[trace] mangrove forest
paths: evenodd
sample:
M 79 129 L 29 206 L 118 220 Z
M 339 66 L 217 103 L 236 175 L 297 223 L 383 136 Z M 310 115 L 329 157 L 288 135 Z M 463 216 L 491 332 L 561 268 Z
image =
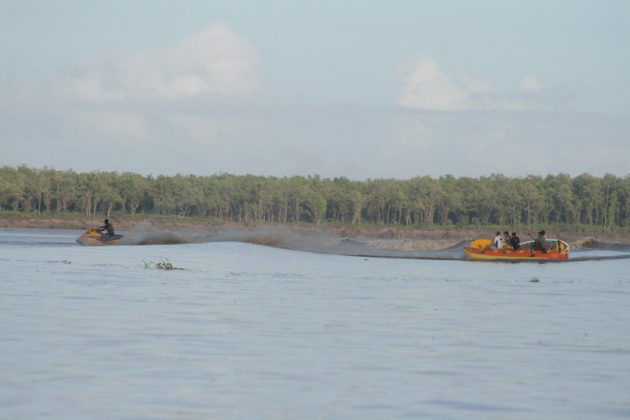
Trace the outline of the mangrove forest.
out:
M 208 176 L 183 175 L 167 176 L 145 176 L 134 173 L 102 172 L 77 173 L 71 170 L 39 169 L 26 166 L 12 167 L 0 167 L 0 211 L 77 214 L 88 216 L 107 215 L 174 215 L 249 223 L 308 223 L 373 224 L 411 226 L 452 225 L 463 226 L 478 225 L 527 226 L 556 223 L 596 226 L 610 228 L 630 226 L 630 176 L 621 177 L 608 174 L 602 177 L 585 174 L 574 177 L 564 174 L 541 176 L 508 177 L 498 174 L 476 178 L 445 176 L 437 178 L 420 176 L 409 179 L 382 179 L 352 180 L 342 177 L 329 179 L 316 176 L 271 177 L 265 176 L 219 174 Z

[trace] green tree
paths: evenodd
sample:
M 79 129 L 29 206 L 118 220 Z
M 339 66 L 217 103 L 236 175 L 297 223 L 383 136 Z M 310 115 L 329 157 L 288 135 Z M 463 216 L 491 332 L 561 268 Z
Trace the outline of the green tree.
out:
M 116 186 L 119 192 L 119 196 L 124 206 L 131 215 L 135 215 L 142 202 L 146 199 L 149 191 L 149 182 L 147 178 L 137 174 L 127 172 L 120 175 Z

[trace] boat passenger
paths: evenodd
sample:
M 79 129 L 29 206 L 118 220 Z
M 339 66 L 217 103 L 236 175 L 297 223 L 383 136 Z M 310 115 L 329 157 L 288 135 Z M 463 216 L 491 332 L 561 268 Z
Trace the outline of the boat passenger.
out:
M 108 221 L 110 220 L 106 219 L 104 221 L 104 226 L 99 227 L 97 230 L 100 232 L 107 232 L 108 237 L 109 236 L 113 236 L 114 234 L 114 230 L 113 225 Z
M 505 246 L 506 247 L 508 248 L 511 247 L 511 238 L 509 232 L 506 230 L 503 234 L 503 235 Z
M 537 237 L 534 241 L 533 249 L 536 250 L 540 250 L 544 252 L 545 253 L 547 253 L 546 244 L 547 246 L 547 241 L 545 235 L 546 234 L 545 230 L 543 230 L 539 232 Z
M 520 239 L 516 234 L 516 232 L 512 232 L 510 239 L 510 243 L 513 250 L 519 250 L 520 248 Z
M 496 235 L 492 243 L 492 247 L 495 249 L 503 249 L 504 243 L 504 238 L 501 233 L 502 232 L 496 232 Z

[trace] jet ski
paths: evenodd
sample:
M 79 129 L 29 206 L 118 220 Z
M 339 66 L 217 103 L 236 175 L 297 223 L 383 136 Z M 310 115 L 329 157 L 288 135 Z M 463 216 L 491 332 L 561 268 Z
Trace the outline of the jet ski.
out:
M 120 242 L 123 235 L 116 234 L 112 235 L 105 234 L 100 231 L 95 229 L 91 229 L 82 234 L 79 238 L 76 239 L 76 242 L 82 245 L 94 245 L 98 246 L 105 245 L 114 245 Z

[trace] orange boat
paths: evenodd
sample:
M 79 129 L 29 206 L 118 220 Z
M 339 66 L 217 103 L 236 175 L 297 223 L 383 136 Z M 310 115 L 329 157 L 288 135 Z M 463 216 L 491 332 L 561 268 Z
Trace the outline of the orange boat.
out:
M 98 246 L 103 245 L 113 245 L 119 242 L 123 235 L 113 234 L 115 235 L 107 235 L 95 229 L 91 229 L 82 234 L 76 241 L 77 242 L 82 245 L 94 245 Z
M 513 250 L 506 247 L 502 249 L 497 249 L 491 248 L 492 241 L 488 239 L 474 240 L 469 247 L 464 247 L 465 254 L 472 260 L 480 260 L 495 261 L 499 260 L 508 261 L 536 261 L 559 260 L 568 260 L 570 248 L 567 242 L 556 239 L 547 239 L 546 244 L 545 251 L 538 249 L 534 249 L 534 241 L 528 241 L 521 244 L 521 248 L 517 250 Z

